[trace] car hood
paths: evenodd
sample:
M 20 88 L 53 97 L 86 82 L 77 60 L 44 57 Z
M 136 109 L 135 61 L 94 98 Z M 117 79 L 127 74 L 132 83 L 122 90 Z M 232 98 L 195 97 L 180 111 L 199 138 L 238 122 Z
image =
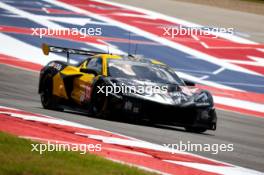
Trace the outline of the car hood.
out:
M 213 102 L 211 94 L 207 91 L 202 90 L 193 86 L 181 86 L 174 84 L 169 84 L 159 83 L 142 80 L 130 79 L 116 78 L 110 81 L 114 83 L 118 86 L 127 87 L 135 87 L 133 91 L 127 92 L 122 92 L 122 95 L 136 98 L 163 104 L 165 105 L 169 105 L 185 107 L 196 106 L 200 107 L 205 106 L 212 106 Z M 147 88 L 153 87 L 157 88 L 158 87 L 165 89 L 164 87 L 166 87 L 166 91 L 147 91 L 143 92 L 139 90 L 139 87 L 149 87 Z

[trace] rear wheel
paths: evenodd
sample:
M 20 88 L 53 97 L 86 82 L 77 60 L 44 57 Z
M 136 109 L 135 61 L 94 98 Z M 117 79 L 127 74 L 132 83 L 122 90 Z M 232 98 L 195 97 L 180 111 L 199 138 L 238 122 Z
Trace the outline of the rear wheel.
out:
M 43 108 L 47 109 L 56 110 L 62 111 L 63 109 L 59 107 L 58 106 L 56 98 L 53 96 L 52 91 L 53 85 L 52 81 L 51 76 L 47 75 L 43 78 L 43 88 L 40 94 L 41 101 Z

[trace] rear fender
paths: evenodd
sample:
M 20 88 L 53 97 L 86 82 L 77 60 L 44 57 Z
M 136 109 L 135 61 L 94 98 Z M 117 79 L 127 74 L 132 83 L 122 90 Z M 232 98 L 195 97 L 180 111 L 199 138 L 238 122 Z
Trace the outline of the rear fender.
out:
M 42 68 L 40 72 L 39 85 L 38 92 L 40 93 L 42 92 L 45 85 L 43 79 L 44 81 L 44 78 L 48 76 L 48 77 L 53 79 L 53 77 L 66 67 L 67 67 L 67 63 L 60 61 L 52 61 L 50 62 L 46 65 L 46 66 Z

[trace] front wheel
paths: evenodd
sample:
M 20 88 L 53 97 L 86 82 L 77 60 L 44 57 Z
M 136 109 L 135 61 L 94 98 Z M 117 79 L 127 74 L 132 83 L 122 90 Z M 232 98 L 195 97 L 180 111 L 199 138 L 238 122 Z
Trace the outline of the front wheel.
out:
M 102 118 L 108 118 L 110 115 L 111 109 L 110 111 L 109 103 L 109 99 L 110 97 L 103 93 L 98 93 L 98 86 L 95 86 L 95 88 L 92 95 L 92 99 L 91 104 L 90 111 L 94 116 Z

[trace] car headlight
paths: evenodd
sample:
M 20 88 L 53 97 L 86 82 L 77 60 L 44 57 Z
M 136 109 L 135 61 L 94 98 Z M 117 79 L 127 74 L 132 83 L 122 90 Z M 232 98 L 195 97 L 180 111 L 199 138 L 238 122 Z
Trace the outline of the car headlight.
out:
M 195 97 L 195 102 L 207 102 L 208 101 L 208 97 L 207 93 L 203 92 L 202 93 Z
M 200 104 L 209 105 L 213 105 L 213 99 L 211 95 L 210 93 L 209 95 L 209 93 L 205 91 L 196 96 L 194 100 L 198 105 Z

